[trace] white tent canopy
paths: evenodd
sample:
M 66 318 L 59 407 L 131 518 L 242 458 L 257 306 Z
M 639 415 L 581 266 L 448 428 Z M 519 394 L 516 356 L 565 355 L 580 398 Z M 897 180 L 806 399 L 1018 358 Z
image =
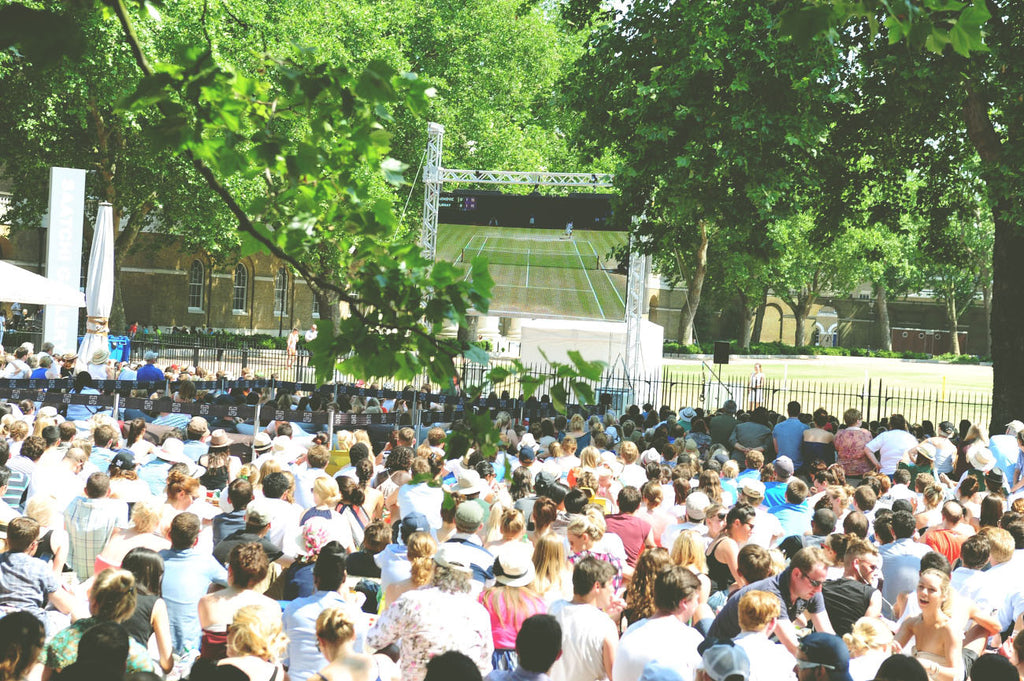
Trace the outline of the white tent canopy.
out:
M 0 300 L 35 305 L 54 305 L 80 308 L 85 306 L 85 295 L 78 290 L 0 260 Z

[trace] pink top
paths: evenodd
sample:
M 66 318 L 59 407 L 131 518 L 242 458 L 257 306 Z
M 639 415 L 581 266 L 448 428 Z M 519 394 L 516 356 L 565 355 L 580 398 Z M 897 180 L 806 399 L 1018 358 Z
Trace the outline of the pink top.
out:
M 859 476 L 874 470 L 874 466 L 863 453 L 864 447 L 873 437 L 868 430 L 861 428 L 849 427 L 839 431 L 835 436 L 834 443 L 838 461 L 843 467 L 848 476 Z
M 516 617 L 512 617 L 500 595 L 496 593 L 490 593 L 490 589 L 484 591 L 480 597 L 480 601 L 490 616 L 494 650 L 514 650 L 517 635 L 525 619 L 536 614 L 546 614 L 548 609 L 543 599 L 528 589 L 518 590 L 526 605 L 524 612 L 520 612 Z

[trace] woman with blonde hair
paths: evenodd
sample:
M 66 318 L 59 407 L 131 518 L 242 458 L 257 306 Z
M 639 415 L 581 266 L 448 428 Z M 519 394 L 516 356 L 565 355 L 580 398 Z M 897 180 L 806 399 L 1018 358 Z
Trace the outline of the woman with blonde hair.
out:
M 900 647 L 906 646 L 913 637 L 915 643 L 910 654 L 924 666 L 930 681 L 958 681 L 963 678 L 962 655 L 962 631 L 958 632 L 952 617 L 953 604 L 949 577 L 940 570 L 929 568 L 920 572 L 916 595 L 922 614 L 905 619 L 894 637 Z
M 923 492 L 924 510 L 916 514 L 916 526 L 918 530 L 924 529 L 937 526 L 942 523 L 941 508 L 945 500 L 945 491 L 941 485 L 932 483 L 925 486 Z
M 316 634 L 318 646 L 329 664 L 311 677 L 308 681 L 397 681 L 400 677 L 400 671 L 393 661 L 383 654 L 370 655 L 354 652 L 356 625 L 349 612 L 342 608 L 328 608 L 321 612 L 316 621 Z
M 535 540 L 532 559 L 535 569 L 534 591 L 549 605 L 559 600 L 567 600 L 572 598 L 572 592 L 571 571 L 568 566 L 563 538 L 554 533 L 547 533 Z
M 516 508 L 503 507 L 498 515 L 497 529 L 498 533 L 498 538 L 489 544 L 485 543 L 485 547 L 493 553 L 505 546 L 527 546 L 527 550 L 529 550 L 526 540 L 526 522 L 522 512 Z M 492 507 L 492 517 L 496 510 Z
M 161 521 L 161 511 L 152 500 L 138 501 L 132 506 L 131 525 L 128 529 L 115 528 L 101 552 L 96 556 L 94 569 L 96 573 L 108 568 L 119 568 L 124 557 L 133 548 L 145 548 L 158 552 L 170 548 L 170 541 L 164 536 L 155 534 Z
M 44 669 L 42 678 L 46 681 L 54 674 L 62 671 L 77 660 L 79 643 L 83 634 L 94 625 L 105 622 L 123 623 L 131 617 L 136 607 L 136 582 L 132 573 L 122 569 L 106 569 L 96 575 L 89 593 L 89 607 L 90 617 L 78 620 L 55 635 L 48 643 L 44 656 Z M 129 651 L 126 674 L 154 670 L 147 648 L 129 636 Z
M 279 660 L 287 644 L 287 639 L 283 633 L 279 609 L 276 605 L 273 609 L 260 605 L 246 605 L 236 611 L 229 627 L 226 646 L 227 657 L 216 663 L 221 666 L 229 665 L 239 668 L 250 680 L 286 680 L 286 674 Z
M 612 581 L 614 587 L 617 591 L 628 578 L 625 574 L 627 567 L 619 557 L 608 553 L 594 550 L 595 545 L 605 536 L 606 526 L 603 518 L 599 512 L 595 514 L 584 514 L 573 516 L 566 530 L 566 534 L 570 550 L 568 561 L 572 565 L 589 556 L 608 562 L 616 569 L 616 574 Z
M 434 566 L 433 558 L 438 549 L 438 544 L 429 532 L 416 532 L 409 536 L 407 543 L 407 555 L 410 565 L 410 577 L 388 585 L 385 590 L 385 602 L 389 604 L 393 603 L 405 592 L 422 587 L 429 584 L 433 578 Z
M 480 597 L 480 601 L 490 618 L 493 646 L 491 661 L 494 670 L 514 671 L 518 665 L 518 658 L 515 647 L 516 637 L 524 621 L 530 616 L 547 612 L 547 604 L 532 588 L 536 576 L 529 549 L 523 546 L 509 545 L 499 552 L 494 563 L 495 585 L 484 590 Z
M 708 605 L 711 591 L 711 583 L 707 573 L 707 560 L 704 551 L 704 543 L 701 536 L 695 530 L 685 530 L 677 536 L 670 551 L 670 556 L 672 563 L 688 569 L 695 575 L 700 583 L 698 608 L 694 616 L 694 621 L 698 622 L 710 618 L 714 618 L 714 613 Z
M 64 573 L 69 549 L 69 535 L 64 529 L 63 517 L 58 511 L 56 499 L 49 495 L 39 494 L 32 497 L 26 505 L 25 515 L 37 521 L 40 526 L 40 535 L 34 557 L 39 558 L 50 564 L 53 571 L 58 578 Z
M 862 617 L 855 622 L 850 633 L 842 636 L 850 653 L 849 671 L 853 681 L 870 681 L 874 679 L 880 665 L 891 653 L 891 649 L 894 638 L 893 632 L 881 619 L 869 617 Z

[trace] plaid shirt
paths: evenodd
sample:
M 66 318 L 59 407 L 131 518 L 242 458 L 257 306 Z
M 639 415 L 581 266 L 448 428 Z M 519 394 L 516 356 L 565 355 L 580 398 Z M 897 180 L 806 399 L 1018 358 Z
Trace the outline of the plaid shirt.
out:
M 74 570 L 79 579 L 84 581 L 93 575 L 95 558 L 99 554 L 110 537 L 115 527 L 128 527 L 128 509 L 125 502 L 108 498 L 92 499 L 85 497 L 76 497 L 64 512 L 66 530 L 69 535 L 70 542 L 68 563 Z
M 57 581 L 50 566 L 44 561 L 20 552 L 5 552 L 0 555 L 0 613 L 4 614 L 18 610 L 25 610 L 43 620 L 43 612 L 49 597 L 58 587 Z

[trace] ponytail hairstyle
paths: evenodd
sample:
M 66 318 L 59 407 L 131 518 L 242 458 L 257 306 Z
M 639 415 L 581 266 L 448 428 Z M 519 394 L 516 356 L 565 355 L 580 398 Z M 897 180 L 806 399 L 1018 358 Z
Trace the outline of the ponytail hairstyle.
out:
M 340 645 L 355 639 L 355 624 L 344 608 L 327 608 L 321 612 L 316 621 L 316 636 L 321 640 L 334 645 Z
M 101 620 L 122 623 L 132 616 L 136 607 L 136 584 L 134 575 L 127 570 L 108 568 L 99 573 L 96 577 L 89 595 L 90 609 L 93 616 Z
M 411 580 L 414 586 L 418 588 L 430 583 L 433 578 L 435 564 L 433 558 L 438 549 L 438 545 L 429 532 L 416 532 L 411 535 L 407 542 L 407 556 L 411 565 Z

